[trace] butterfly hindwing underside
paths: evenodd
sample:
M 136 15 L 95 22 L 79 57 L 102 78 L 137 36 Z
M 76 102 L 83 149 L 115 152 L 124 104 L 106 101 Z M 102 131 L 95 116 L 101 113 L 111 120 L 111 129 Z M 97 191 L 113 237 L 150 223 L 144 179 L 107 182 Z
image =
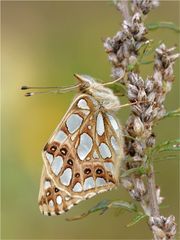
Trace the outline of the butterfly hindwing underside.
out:
M 40 210 L 46 215 L 58 215 L 69 209 L 74 205 L 85 199 L 92 197 L 98 193 L 110 190 L 119 184 L 119 173 L 120 163 L 123 153 L 122 135 L 119 123 L 111 111 L 107 111 L 99 102 L 99 100 L 88 94 L 79 94 L 76 98 L 44 148 L 42 154 L 44 162 L 43 173 L 42 172 L 39 200 Z M 58 196 L 59 201 L 56 200 Z M 59 200 L 61 196 L 62 201 Z

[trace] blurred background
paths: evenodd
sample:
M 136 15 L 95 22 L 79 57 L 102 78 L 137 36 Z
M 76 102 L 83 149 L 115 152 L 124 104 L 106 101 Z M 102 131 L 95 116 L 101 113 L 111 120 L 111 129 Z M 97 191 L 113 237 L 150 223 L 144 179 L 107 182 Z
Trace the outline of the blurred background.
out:
M 42 165 L 41 150 L 52 132 L 65 113 L 75 94 L 69 93 L 58 95 L 41 95 L 30 98 L 25 98 L 20 90 L 21 85 L 46 86 L 68 86 L 76 83 L 72 73 L 85 73 L 106 81 L 110 80 L 110 66 L 103 48 L 102 39 L 108 36 L 113 36 L 119 28 L 122 20 L 120 15 L 111 2 L 102 1 L 98 2 L 74 1 L 70 2 L 60 1 L 2 1 L 2 8 L 2 145 L 2 161 L 1 165 L 2 185 L 2 239 L 125 239 L 151 239 L 151 234 L 146 223 L 142 222 L 132 227 L 125 227 L 132 219 L 133 215 L 129 213 L 118 215 L 116 210 L 111 210 L 100 216 L 96 213 L 82 220 L 68 223 L 64 218 L 77 215 L 87 210 L 103 199 L 131 201 L 128 193 L 121 187 L 117 190 L 101 194 L 87 201 L 82 202 L 66 214 L 56 217 L 45 217 L 40 214 L 37 202 Z M 173 160 L 162 159 L 155 162 L 157 184 L 161 186 L 162 194 L 165 198 L 161 211 L 164 216 L 175 214 L 177 223 L 179 218 L 178 181 L 179 168 L 178 155 Z M 160 7 L 150 13 L 145 23 L 161 21 L 168 21 L 175 22 L 178 26 L 179 12 L 179 1 L 162 1 Z M 179 126 L 177 118 L 162 121 L 155 129 L 158 142 L 177 138 Z M 150 32 L 149 37 L 158 41 L 162 40 L 170 47 L 179 42 L 178 34 L 171 30 L 163 29 Z M 175 66 L 176 81 L 172 91 L 167 98 L 166 105 L 168 110 L 176 109 L 179 105 L 179 89 L 178 62 Z M 121 110 L 118 114 L 122 124 L 127 120 L 129 108 Z M 142 76 L 152 74 L 152 65 L 142 67 Z M 125 98 L 121 102 L 128 102 Z

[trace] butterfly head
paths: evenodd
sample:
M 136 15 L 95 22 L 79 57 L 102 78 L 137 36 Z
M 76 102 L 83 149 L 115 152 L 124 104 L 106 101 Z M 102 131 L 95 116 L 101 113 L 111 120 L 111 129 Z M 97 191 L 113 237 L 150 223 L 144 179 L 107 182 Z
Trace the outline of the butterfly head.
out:
M 120 104 L 118 97 L 114 95 L 113 91 L 110 89 L 104 86 L 106 84 L 99 83 L 92 77 L 88 75 L 86 75 L 74 74 L 74 75 L 78 80 L 80 84 L 79 83 L 79 88 L 80 92 L 85 93 L 91 95 L 97 100 L 98 100 L 101 105 L 105 108 L 109 110 L 114 110 L 119 108 Z

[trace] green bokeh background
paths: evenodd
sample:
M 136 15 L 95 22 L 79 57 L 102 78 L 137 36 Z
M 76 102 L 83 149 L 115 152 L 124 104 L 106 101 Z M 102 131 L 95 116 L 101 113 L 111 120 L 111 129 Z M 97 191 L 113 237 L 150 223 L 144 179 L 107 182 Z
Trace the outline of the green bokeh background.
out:
M 68 223 L 64 218 L 82 213 L 104 198 L 118 200 L 130 200 L 128 193 L 121 187 L 117 190 L 102 194 L 81 203 L 66 214 L 56 217 L 45 217 L 40 214 L 37 203 L 37 199 L 42 165 L 41 150 L 49 136 L 65 113 L 75 93 L 68 93 L 60 95 L 43 95 L 30 98 L 25 98 L 20 90 L 20 85 L 29 85 L 42 86 L 51 85 L 68 86 L 76 83 L 72 73 L 85 73 L 104 80 L 109 80 L 110 66 L 103 48 L 101 39 L 115 34 L 119 28 L 122 19 L 112 3 L 103 1 L 86 2 L 40 1 L 2 1 L 2 8 L 2 133 L 2 161 L 1 166 L 2 174 L 2 239 L 88 239 L 151 239 L 151 234 L 147 225 L 143 222 L 129 228 L 125 226 L 132 220 L 132 216 L 129 212 L 117 216 L 117 211 L 111 210 L 101 216 L 94 214 L 82 220 Z M 175 214 L 178 223 L 179 214 L 178 195 L 179 183 L 178 179 L 179 171 L 178 156 L 172 160 L 156 161 L 155 166 L 157 183 L 161 186 L 162 194 L 165 198 L 164 205 L 169 206 L 161 210 L 163 215 Z M 162 1 L 160 7 L 150 13 L 146 22 L 171 21 L 178 25 L 179 1 Z M 162 121 L 155 129 L 157 137 L 157 142 L 177 138 L 179 129 L 178 120 L 174 118 Z M 178 34 L 170 30 L 163 29 L 149 33 L 149 36 L 157 41 L 163 40 L 169 47 L 179 42 Z M 178 63 L 175 67 L 176 82 L 171 93 L 167 98 L 166 105 L 168 110 L 176 109 L 179 105 L 179 88 Z M 122 124 L 127 120 L 129 109 L 122 109 L 119 114 Z M 150 75 L 152 71 L 152 66 L 142 67 L 142 76 Z M 127 102 L 125 98 L 121 102 Z

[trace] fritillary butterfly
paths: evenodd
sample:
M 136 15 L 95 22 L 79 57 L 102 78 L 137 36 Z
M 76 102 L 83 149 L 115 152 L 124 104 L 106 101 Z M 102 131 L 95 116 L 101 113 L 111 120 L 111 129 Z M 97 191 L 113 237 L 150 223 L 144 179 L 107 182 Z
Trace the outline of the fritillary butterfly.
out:
M 75 75 L 79 82 L 79 93 L 75 98 L 72 104 L 52 135 L 42 151 L 42 155 L 44 162 L 41 179 L 39 197 L 39 203 L 40 211 L 45 215 L 57 215 L 62 214 L 81 201 L 94 196 L 99 193 L 105 192 L 114 188 L 118 185 L 119 179 L 120 163 L 123 157 L 123 139 L 120 125 L 114 114 L 120 106 L 119 100 L 110 89 L 97 82 L 89 76 L 83 75 Z

